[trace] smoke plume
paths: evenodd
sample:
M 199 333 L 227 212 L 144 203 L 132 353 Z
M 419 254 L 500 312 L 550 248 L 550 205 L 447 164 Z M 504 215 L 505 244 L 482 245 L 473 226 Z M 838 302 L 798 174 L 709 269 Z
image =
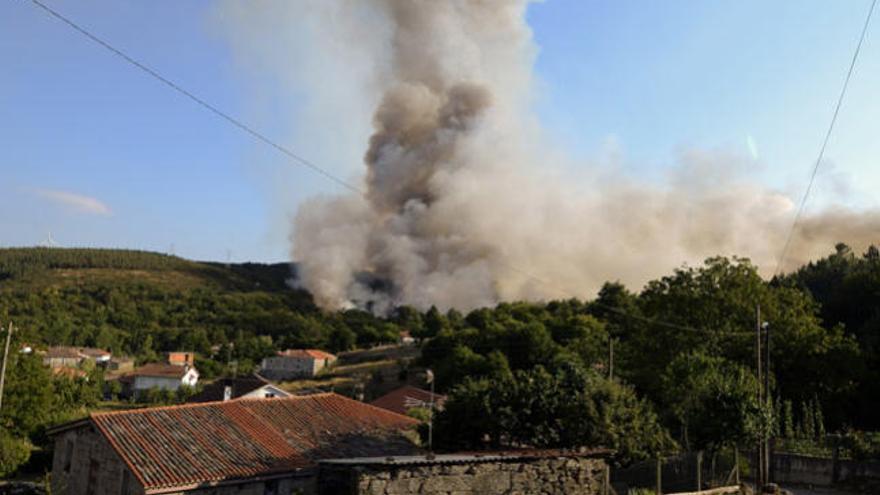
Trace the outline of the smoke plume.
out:
M 365 145 L 362 193 L 316 197 L 300 205 L 292 233 L 293 257 L 299 264 L 299 281 L 326 308 L 361 306 L 381 312 L 401 304 L 429 307 L 469 309 L 511 299 L 544 299 L 570 296 L 591 297 L 603 282 L 617 279 L 635 288 L 683 263 L 695 264 L 712 255 L 739 255 L 751 258 L 765 275 L 772 275 L 796 209 L 792 199 L 744 178 L 749 159 L 720 151 L 684 150 L 664 181 L 646 181 L 624 175 L 612 166 L 580 167 L 576 177 L 558 165 L 567 159 L 548 145 L 529 110 L 532 90 L 532 67 L 537 51 L 525 18 L 527 0 L 371 0 L 313 13 L 326 24 L 323 33 L 338 31 L 340 37 L 364 36 L 362 18 L 369 17 L 374 27 L 365 43 L 352 43 L 350 56 L 362 66 L 365 56 L 372 66 L 363 83 L 376 89 L 371 135 Z M 879 215 L 838 208 L 805 216 L 792 242 L 785 269 L 829 252 L 837 241 L 846 241 L 859 250 L 869 244 L 880 227 Z M 379 289 L 362 275 L 366 271 L 386 283 Z

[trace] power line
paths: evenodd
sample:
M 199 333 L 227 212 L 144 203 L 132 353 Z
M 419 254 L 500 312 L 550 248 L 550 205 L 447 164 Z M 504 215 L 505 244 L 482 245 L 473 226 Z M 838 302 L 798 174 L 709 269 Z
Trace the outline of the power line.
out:
M 821 146 L 810 177 L 807 187 L 801 200 L 800 204 L 789 231 L 781 254 L 778 260 L 774 275 L 779 274 L 788 252 L 793 236 L 807 202 L 821 163 L 834 128 L 852 75 L 869 26 L 870 22 L 877 0 L 872 0 L 862 29 L 861 34 L 851 61 L 829 125 Z
M 258 140 L 284 154 L 301 165 L 307 167 L 340 185 L 360 195 L 364 195 L 360 188 L 338 177 L 310 161 L 302 157 L 227 113 L 197 96 L 161 74 L 157 71 L 136 60 L 121 50 L 116 48 L 110 44 L 38 0 L 29 0 L 34 4 L 73 29 L 125 61 L 151 76 L 226 121 Z
M 325 169 L 302 157 L 229 114 L 225 112 L 164 76 L 157 71 L 140 62 L 45 4 L 38 0 L 29 0 L 34 4 L 87 38 L 101 46 L 110 52 L 198 104 L 204 108 L 265 144 L 284 154 L 298 163 L 307 167 L 351 191 L 362 196 L 366 194 L 359 188 L 334 175 Z M 700 329 L 631 314 L 617 308 L 593 301 L 593 304 L 624 316 L 656 325 L 682 330 L 699 332 L 705 334 L 721 334 L 725 332 Z M 576 292 L 561 289 L 538 277 L 506 263 L 502 262 L 505 266 L 545 286 L 553 289 L 567 297 Z M 725 333 L 736 334 L 734 331 Z

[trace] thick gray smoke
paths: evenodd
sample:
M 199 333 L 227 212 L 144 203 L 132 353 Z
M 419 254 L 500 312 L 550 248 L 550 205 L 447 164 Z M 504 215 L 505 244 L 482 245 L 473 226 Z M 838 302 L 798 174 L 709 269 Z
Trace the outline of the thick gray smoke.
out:
M 720 152 L 685 151 L 665 182 L 643 181 L 622 175 L 613 167 L 581 167 L 578 176 L 561 172 L 565 158 L 543 143 L 542 132 L 529 112 L 535 46 L 525 19 L 527 0 L 366 0 L 357 3 L 309 4 L 321 37 L 350 39 L 365 34 L 363 18 L 371 22 L 365 43 L 351 43 L 349 54 L 335 44 L 330 58 L 371 63 L 361 83 L 375 90 L 372 136 L 365 142 L 363 193 L 314 198 L 300 205 L 293 225 L 293 258 L 300 263 L 300 281 L 325 307 L 368 306 L 379 312 L 400 304 L 468 309 L 511 299 L 542 299 L 569 296 L 590 297 L 603 282 L 616 279 L 635 287 L 684 263 L 697 264 L 710 255 L 749 256 L 767 276 L 773 272 L 794 213 L 792 199 L 742 178 L 745 159 Z M 872 241 L 880 226 L 879 216 L 840 209 L 805 216 L 787 259 L 788 268 L 830 251 L 836 241 L 845 241 L 860 249 Z M 363 279 L 366 271 L 391 284 L 379 290 Z

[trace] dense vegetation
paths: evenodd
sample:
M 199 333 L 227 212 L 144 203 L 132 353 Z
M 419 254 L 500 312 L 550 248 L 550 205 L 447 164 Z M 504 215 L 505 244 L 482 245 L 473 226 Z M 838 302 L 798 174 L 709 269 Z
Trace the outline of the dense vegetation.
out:
M 607 283 L 593 301 L 569 300 L 540 303 L 505 303 L 466 314 L 401 307 L 385 319 L 357 310 L 330 312 L 318 310 L 306 292 L 289 288 L 290 265 L 199 263 L 153 253 L 108 250 L 0 249 L 0 322 L 13 321 L 20 330 L 14 341 L 39 347 L 64 344 L 102 347 L 146 362 L 169 350 L 195 350 L 198 366 L 206 378 L 222 374 L 234 363 L 239 371 L 251 368 L 263 357 L 285 347 L 318 347 L 336 351 L 395 341 L 402 328 L 423 340 L 421 365 L 434 369 L 438 390 L 451 394 L 445 412 L 438 416 L 436 442 L 446 448 L 477 448 L 510 445 L 569 447 L 604 445 L 617 449 L 622 463 L 677 448 L 717 450 L 770 432 L 795 442 L 810 442 L 831 431 L 876 430 L 880 425 L 876 411 L 880 401 L 880 253 L 873 247 L 861 256 L 840 244 L 832 255 L 770 282 L 761 279 L 755 267 L 745 259 L 711 258 L 699 267 L 683 267 L 633 293 L 619 283 Z M 14 355 L 0 422 L 0 441 L 7 453 L 0 465 L 16 463 L 29 443 L 45 443 L 42 430 L 99 400 L 100 375 L 87 382 L 53 378 L 34 357 Z M 757 305 L 770 328 L 772 405 L 757 403 L 754 351 Z M 850 432 L 854 452 L 873 452 L 875 436 Z M 614 347 L 612 379 L 610 354 Z

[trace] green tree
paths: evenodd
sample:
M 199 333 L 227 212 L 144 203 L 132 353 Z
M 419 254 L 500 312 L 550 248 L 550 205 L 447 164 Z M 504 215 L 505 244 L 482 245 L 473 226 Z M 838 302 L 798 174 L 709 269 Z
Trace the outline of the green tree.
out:
M 0 428 L 0 479 L 3 479 L 15 473 L 19 467 L 25 464 L 30 457 L 32 446 L 30 442 L 25 438 L 20 438 L 12 436 L 7 430 Z
M 453 389 L 436 422 L 438 443 L 448 449 L 481 448 L 518 445 L 546 448 L 564 448 L 605 446 L 616 450 L 616 461 L 626 463 L 668 450 L 674 445 L 647 402 L 638 399 L 632 389 L 568 362 L 551 373 L 540 366 L 528 371 L 517 371 L 509 376 L 466 380 Z
M 700 352 L 681 354 L 669 364 L 662 377 L 664 385 L 664 404 L 680 424 L 683 442 L 688 449 L 716 451 L 722 447 L 753 439 L 755 435 L 754 427 L 759 424 L 761 410 L 755 397 L 759 386 L 753 374 L 742 366 L 719 357 L 710 356 Z

